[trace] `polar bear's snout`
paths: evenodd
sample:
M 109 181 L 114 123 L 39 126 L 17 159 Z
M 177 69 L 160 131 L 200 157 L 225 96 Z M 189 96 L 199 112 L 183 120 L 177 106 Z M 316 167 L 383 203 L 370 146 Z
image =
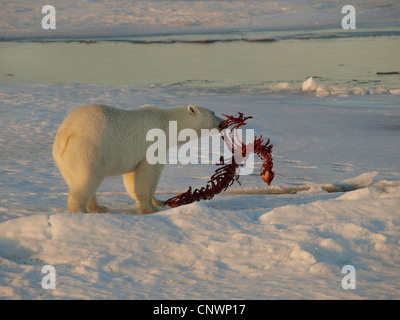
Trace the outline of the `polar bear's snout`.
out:
M 224 129 L 223 122 L 224 120 L 219 118 L 217 118 L 221 120 L 218 126 L 218 130 L 221 131 Z
M 214 111 L 213 114 L 215 118 L 216 122 L 216 128 L 221 132 L 224 128 L 222 124 L 224 120 L 224 119 L 221 118 L 215 115 Z

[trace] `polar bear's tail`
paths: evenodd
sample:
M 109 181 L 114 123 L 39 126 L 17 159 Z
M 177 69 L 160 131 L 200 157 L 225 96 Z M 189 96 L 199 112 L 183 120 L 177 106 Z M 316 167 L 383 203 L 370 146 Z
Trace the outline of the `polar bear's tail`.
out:
M 53 157 L 62 175 L 66 181 L 69 186 L 72 181 L 72 176 L 70 168 L 68 168 L 68 164 L 64 161 L 63 156 L 71 140 L 75 137 L 76 133 L 73 132 L 67 128 L 60 128 L 56 135 L 55 140 L 53 146 Z
M 71 139 L 75 137 L 76 133 L 72 132 L 66 128 L 61 128 L 58 132 L 56 136 L 53 148 L 53 154 L 55 157 L 54 153 L 57 153 L 60 157 L 64 154 Z

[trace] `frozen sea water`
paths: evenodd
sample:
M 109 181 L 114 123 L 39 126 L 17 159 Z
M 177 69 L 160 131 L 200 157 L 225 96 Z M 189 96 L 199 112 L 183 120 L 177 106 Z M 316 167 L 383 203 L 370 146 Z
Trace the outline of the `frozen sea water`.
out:
M 0 57 L 0 299 L 363 299 L 395 299 L 399 298 L 400 170 L 400 125 L 399 74 L 376 74 L 398 71 L 399 34 L 397 29 L 399 6 L 396 1 L 353 1 L 357 9 L 358 34 L 338 32 L 337 25 L 341 18 L 339 2 L 320 3 L 306 0 L 231 2 L 207 1 L 139 1 L 134 8 L 131 1 L 108 2 L 87 0 L 74 7 L 69 2 L 53 0 L 58 16 L 57 33 L 52 37 L 45 36 L 37 23 L 42 18 L 39 0 L 27 3 L 9 2 L 2 6 L 0 24 L 1 36 Z M 72 109 L 86 103 L 103 103 L 129 109 L 148 103 L 162 107 L 192 104 L 210 108 L 218 114 L 234 114 L 239 111 L 255 117 L 247 125 L 272 140 L 275 176 L 271 187 L 266 186 L 256 172 L 240 178 L 242 185 L 236 185 L 211 200 L 171 209 L 167 208 L 153 215 L 138 216 L 134 201 L 125 193 L 121 177 L 106 178 L 99 190 L 98 201 L 110 207 L 111 214 L 69 214 L 66 207 L 67 188 L 51 157 L 51 147 L 58 126 Z M 202 187 L 216 168 L 211 165 L 166 165 L 157 192 L 162 200 L 191 187 Z M 44 290 L 41 285 L 43 265 L 52 264 L 57 272 L 56 290 Z M 344 265 L 353 265 L 357 272 L 357 290 L 344 290 L 341 285 Z M 302 84 L 311 76 L 318 87 L 309 92 L 302 91 Z M 217 41 L 192 42 L 200 39 L 212 39 Z M 25 42 L 9 41 L 25 38 Z
M 328 97 L 300 94 L 256 94 L 209 88 L 189 88 L 46 84 L 1 84 L 0 97 L 0 263 L 0 297 L 10 299 L 266 299 L 396 299 L 399 294 L 398 277 L 399 251 L 399 122 L 398 96 L 389 94 L 368 96 Z M 171 209 L 167 208 L 153 215 L 137 216 L 134 201 L 126 194 L 120 176 L 106 179 L 99 190 L 98 200 L 111 208 L 111 214 L 69 214 L 66 206 L 67 188 L 51 157 L 51 146 L 57 128 L 67 113 L 82 103 L 101 103 L 132 109 L 147 102 L 164 107 L 191 103 L 212 108 L 217 113 L 233 114 L 238 111 L 255 117 L 248 125 L 272 140 L 276 178 L 268 188 L 257 174 L 241 177 L 242 186 L 236 185 L 211 200 Z M 158 197 L 165 199 L 191 186 L 202 187 L 215 169 L 215 165 L 166 165 L 158 190 Z M 342 290 L 342 266 L 351 264 L 357 271 L 357 290 Z M 57 274 L 55 291 L 41 288 L 42 267 L 47 264 L 54 265 Z M 333 193 L 325 191 L 337 188 Z
M 400 88 L 400 74 L 378 74 L 384 72 L 394 72 L 400 70 L 397 57 L 400 47 L 400 35 L 382 35 L 378 36 L 313 39 L 287 39 L 271 42 L 252 42 L 244 41 L 220 42 L 209 44 L 185 43 L 163 43 L 143 44 L 126 42 L 104 41 L 88 44 L 77 42 L 68 43 L 62 42 L 0 42 L 0 81 L 11 83 L 67 83 L 148 86 L 233 87 L 240 89 L 255 88 L 267 91 L 280 83 L 288 83 L 287 88 L 301 89 L 302 83 L 309 77 L 313 77 L 319 84 L 363 88 L 365 93 L 383 89 L 383 92 Z

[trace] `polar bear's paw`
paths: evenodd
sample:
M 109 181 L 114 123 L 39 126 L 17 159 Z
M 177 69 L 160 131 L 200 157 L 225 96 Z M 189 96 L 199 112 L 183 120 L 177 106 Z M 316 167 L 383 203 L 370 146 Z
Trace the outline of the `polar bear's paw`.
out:
M 98 205 L 96 212 L 99 213 L 110 213 L 110 211 L 108 207 L 104 206 Z
M 163 207 L 161 206 L 166 206 L 166 202 L 162 200 L 157 199 L 153 197 L 153 198 L 152 202 L 154 206 Z
M 138 212 L 139 215 L 143 215 L 155 213 L 159 211 L 158 209 L 153 206 L 147 206 L 149 207 L 141 208 L 139 209 Z
M 95 207 L 90 206 L 90 208 L 88 205 L 87 210 L 87 211 L 91 213 L 110 213 L 110 211 L 108 207 L 99 205 Z

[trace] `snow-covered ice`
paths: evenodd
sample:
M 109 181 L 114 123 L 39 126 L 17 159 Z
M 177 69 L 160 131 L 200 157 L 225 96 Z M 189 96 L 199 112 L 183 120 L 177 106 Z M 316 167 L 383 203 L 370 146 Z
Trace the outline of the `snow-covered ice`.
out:
M 346 97 L 329 96 L 321 98 L 306 94 L 264 94 L 237 92 L 233 89 L 163 87 L 99 86 L 48 84 L 2 84 L 0 92 L 0 160 L 0 297 L 10 299 L 262 299 L 397 299 L 400 293 L 399 252 L 400 237 L 399 100 L 397 95 L 350 95 Z M 238 111 L 255 116 L 247 125 L 272 140 L 276 175 L 271 188 L 265 185 L 257 173 L 241 177 L 242 186 L 236 185 L 211 200 L 171 209 L 165 208 L 154 215 L 138 216 L 132 199 L 124 192 L 122 178 L 107 178 L 99 190 L 99 201 L 110 207 L 111 214 L 70 214 L 66 206 L 66 187 L 51 158 L 51 145 L 58 126 L 67 113 L 81 104 L 98 102 L 131 109 L 147 103 L 165 107 L 192 103 L 213 109 L 218 113 L 234 114 Z M 158 190 L 159 198 L 166 199 L 190 186 L 202 187 L 214 171 L 215 165 L 166 165 Z M 341 285 L 344 265 L 353 265 L 356 270 L 356 290 L 344 290 Z M 42 289 L 42 266 L 54 265 L 56 272 L 56 289 Z
M 351 94 L 354 95 L 363 95 L 368 94 L 372 95 L 377 94 L 384 94 L 388 93 L 393 94 L 400 94 L 400 89 L 392 89 L 388 90 L 383 88 L 375 88 L 352 86 L 354 87 L 346 86 L 328 85 L 318 84 L 313 77 L 308 77 L 302 84 L 302 92 L 315 92 L 316 97 L 325 97 L 331 95 L 333 95 L 341 97 L 345 97 Z M 293 88 L 289 88 L 289 85 L 285 83 L 281 83 L 270 87 L 271 91 L 286 91 L 293 90 Z
M 0 38 L 51 37 L 137 35 L 160 33 L 171 33 L 238 30 L 255 29 L 272 29 L 276 30 L 330 27 L 341 27 L 341 21 L 344 16 L 341 12 L 341 8 L 345 5 L 341 1 L 317 2 L 309 0 L 239 1 L 198 1 L 186 0 L 174 1 L 152 0 L 141 1 L 117 0 L 112 1 L 89 0 L 71 0 L 67 2 L 60 0 L 52 0 L 50 4 L 55 7 L 57 14 L 57 20 L 56 29 L 52 31 L 51 35 L 41 28 L 41 21 L 44 16 L 40 11 L 44 4 L 39 0 L 33 0 L 23 3 L 10 1 L 2 3 L 2 9 L 0 13 Z M 378 2 L 374 0 L 352 0 L 351 4 L 357 9 L 357 27 L 366 28 L 388 26 L 399 26 L 399 18 L 400 7 L 397 0 L 383 0 Z
M 42 30 L 42 0 L 3 2 L 0 13 L 0 279 L 0 299 L 398 299 L 400 295 L 400 105 L 398 69 L 399 4 L 397 0 L 353 0 L 357 15 L 357 29 L 344 31 L 341 27 L 341 1 L 318 2 L 307 0 L 254 1 L 141 1 L 117 0 L 50 1 L 57 11 L 57 30 Z M 213 109 L 218 115 L 242 113 L 254 116 L 246 127 L 272 140 L 275 178 L 269 188 L 256 172 L 262 161 L 256 160 L 254 173 L 240 178 L 241 185 L 236 184 L 211 200 L 174 208 L 165 208 L 153 215 L 138 216 L 134 201 L 126 194 L 121 177 L 107 177 L 98 191 L 98 201 L 110 208 L 111 214 L 70 214 L 66 202 L 68 189 L 52 159 L 51 149 L 56 130 L 66 115 L 76 107 L 91 103 L 102 103 L 128 109 L 149 103 L 162 107 L 193 104 Z M 166 165 L 156 195 L 163 200 L 188 189 L 204 187 L 216 165 Z M 344 289 L 342 268 L 349 264 L 356 269 L 356 289 Z M 42 288 L 44 265 L 55 266 L 55 289 Z
M 308 79 L 303 82 L 302 87 L 302 91 L 315 91 L 317 88 L 318 87 L 313 77 L 309 77 Z
M 398 188 L 388 188 L 383 199 L 375 192 L 354 191 L 351 199 L 316 200 L 302 205 L 287 204 L 269 211 L 256 206 L 252 209 L 232 209 L 238 200 L 225 201 L 226 210 L 213 208 L 205 203 L 197 203 L 148 216 L 53 213 L 35 213 L 1 223 L 2 294 L 12 298 L 93 298 L 138 299 L 207 299 L 324 298 L 398 298 L 398 272 L 399 218 L 397 209 L 400 205 L 400 192 Z M 57 290 L 43 290 L 40 285 L 41 267 L 46 264 L 54 265 L 57 272 Z M 357 269 L 357 290 L 348 291 L 341 289 L 341 267 L 351 264 Z M 242 200 L 252 200 L 241 196 Z

